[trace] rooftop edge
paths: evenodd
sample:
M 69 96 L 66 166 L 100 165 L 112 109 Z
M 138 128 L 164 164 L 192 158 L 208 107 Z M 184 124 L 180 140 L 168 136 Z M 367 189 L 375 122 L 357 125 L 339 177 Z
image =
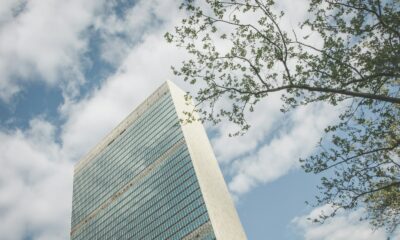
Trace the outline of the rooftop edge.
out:
M 74 172 L 75 174 L 88 165 L 93 158 L 94 158 L 103 150 L 110 144 L 114 141 L 114 139 L 124 132 L 127 127 L 128 127 L 144 112 L 156 101 L 164 94 L 169 91 L 169 85 L 177 86 L 169 80 L 167 80 L 159 87 L 148 97 L 141 103 L 126 117 L 109 133 L 97 144 L 86 154 L 77 162 L 75 163 L 74 168 Z

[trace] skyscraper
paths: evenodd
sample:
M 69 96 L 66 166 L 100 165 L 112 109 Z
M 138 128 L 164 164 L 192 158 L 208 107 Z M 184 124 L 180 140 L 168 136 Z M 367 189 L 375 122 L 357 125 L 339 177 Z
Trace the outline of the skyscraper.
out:
M 202 124 L 198 122 L 187 124 L 178 121 L 185 117 L 183 111 L 193 111 L 193 105 L 187 104 L 184 98 L 184 92 L 170 82 L 166 82 L 140 105 L 92 150 L 75 165 L 74 178 L 71 231 L 71 240 L 106 239 L 195 239 L 242 240 L 246 237 Z

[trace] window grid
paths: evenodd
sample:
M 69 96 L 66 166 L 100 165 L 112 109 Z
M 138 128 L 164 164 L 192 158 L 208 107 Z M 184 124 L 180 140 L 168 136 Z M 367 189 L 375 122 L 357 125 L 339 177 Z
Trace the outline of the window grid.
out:
M 170 94 L 165 94 L 151 106 L 94 158 L 74 175 L 73 206 L 71 225 L 79 227 L 71 235 L 71 240 L 102 239 L 180 239 L 210 221 L 186 144 L 178 145 L 183 138 L 183 134 L 179 124 L 179 120 Z M 161 161 L 155 162 L 172 147 L 173 152 Z M 203 240 L 215 240 L 215 235 L 212 233 L 203 237 Z M 119 191 L 128 184 L 129 188 L 119 196 Z M 113 200 L 108 205 L 104 205 L 112 196 Z M 141 172 L 144 177 L 138 177 L 135 181 L 135 176 L 140 176 Z
M 122 138 L 120 137 L 110 145 L 116 145 L 118 142 L 129 143 L 129 140 L 135 140 L 135 143 L 139 141 L 142 138 L 140 138 L 136 135 L 143 134 L 144 130 L 149 126 L 135 125 L 140 127 L 142 128 L 137 129 L 130 127 L 127 131 L 123 132 L 126 134 L 123 134 Z M 86 172 L 82 170 L 74 176 L 75 181 L 81 181 L 86 182 L 86 180 L 91 177 L 90 172 L 93 171 L 101 166 L 101 164 L 97 164 L 92 167 L 93 168 L 86 169 L 84 169 L 88 171 Z M 108 160 L 110 156 L 115 158 L 115 157 L 119 155 L 115 153 L 115 149 L 106 149 L 104 150 L 108 150 L 98 159 L 93 160 L 93 162 L 100 161 L 108 161 Z M 126 146 L 119 146 L 117 147 L 123 148 L 118 150 L 126 150 Z M 82 176 L 86 178 L 86 179 L 80 179 L 82 172 L 86 173 Z M 135 135 L 130 134 L 134 131 L 135 131 Z M 153 128 L 156 132 L 157 128 Z M 79 185 L 78 184 L 77 188 L 81 186 Z M 152 119 L 153 122 L 156 119 Z M 151 140 L 151 138 L 148 139 Z M 165 112 L 160 112 L 163 113 Z
M 84 218 L 84 215 L 88 215 L 90 212 L 89 210 L 85 211 L 85 209 L 80 209 L 81 206 L 86 206 L 89 201 L 92 205 L 91 210 L 94 210 L 97 206 L 92 202 L 95 201 L 99 204 L 96 205 L 101 205 L 101 200 L 110 196 L 120 187 L 124 184 L 123 180 L 127 181 L 131 179 L 135 173 L 133 172 L 127 177 L 123 178 L 119 177 L 127 172 L 118 171 L 120 172 L 118 176 L 113 176 L 113 170 L 118 172 L 116 168 L 112 168 L 112 170 L 105 170 L 109 176 L 108 178 L 119 179 L 121 180 L 115 182 L 113 186 L 103 187 L 103 192 L 109 190 L 108 194 L 105 198 L 103 195 L 98 195 L 92 194 L 89 190 L 90 185 L 82 190 L 88 196 L 84 199 L 79 201 L 79 193 L 77 192 L 74 193 L 74 197 L 73 206 L 74 204 L 73 213 L 76 211 L 78 212 L 73 220 L 73 226 L 78 222 Z M 158 141 L 165 141 L 171 143 L 161 148 L 157 151 L 151 150 L 143 153 L 138 157 L 144 157 L 143 154 L 162 154 L 166 148 L 173 144 L 173 140 L 179 140 L 182 136 L 180 132 L 173 129 L 168 129 L 176 133 L 170 134 L 164 134 L 168 140 L 162 139 Z M 145 158 L 142 162 L 138 161 L 126 161 L 126 159 L 120 159 L 120 162 L 124 160 L 128 163 L 131 163 L 131 166 L 122 165 L 122 168 L 127 169 L 136 169 L 132 164 L 137 163 L 142 163 L 142 167 L 136 168 L 137 171 L 146 166 L 152 162 L 145 161 Z M 180 135 L 179 137 L 171 140 L 170 138 L 176 137 L 176 135 Z M 133 149 L 127 153 L 131 153 L 136 149 Z M 137 159 L 134 155 L 132 158 Z M 153 161 L 156 157 L 152 157 Z M 99 175 L 105 175 L 101 174 L 97 173 Z
M 197 182 L 193 180 L 195 180 L 193 169 L 189 167 L 191 167 L 191 163 L 189 161 L 179 161 L 182 162 L 186 162 L 184 166 L 184 168 L 178 169 L 175 171 L 186 171 L 182 174 L 185 174 L 189 176 L 192 180 L 189 181 L 189 178 L 185 177 L 183 176 L 185 175 L 179 175 L 172 173 L 171 172 L 170 169 L 161 168 L 159 169 L 164 169 L 164 173 L 166 171 L 167 175 L 164 177 L 158 179 L 164 180 L 167 179 L 167 181 L 160 181 L 162 182 L 160 183 L 166 182 L 164 186 L 160 185 L 160 188 L 164 190 L 166 186 L 170 185 L 170 186 L 174 186 L 173 190 L 179 188 L 179 184 L 178 187 L 171 184 L 178 183 L 182 180 L 184 184 L 189 184 L 194 181 L 197 186 Z M 142 199 L 137 199 L 139 200 L 135 202 L 141 204 L 148 208 L 149 208 L 148 205 L 152 206 L 151 205 L 151 204 L 143 201 Z M 114 218 L 110 218 L 110 216 L 106 216 L 106 220 L 114 222 L 112 223 L 117 223 Z M 163 199 L 164 197 L 162 193 L 157 193 L 155 196 L 159 198 Z M 109 209 L 111 210 L 107 212 L 111 212 L 114 213 L 118 215 L 118 211 L 114 209 Z M 156 186 L 158 186 L 159 182 L 155 182 Z M 174 178 L 170 178 L 171 173 Z M 135 216 L 138 214 L 136 210 L 135 212 Z M 131 208 L 135 208 L 134 204 Z M 189 160 L 188 159 L 186 154 L 186 159 Z M 117 203 L 120 205 L 123 203 Z M 171 197 L 175 197 L 175 194 L 174 196 Z M 184 170 L 187 169 L 189 170 Z M 98 224 L 97 222 L 96 225 Z

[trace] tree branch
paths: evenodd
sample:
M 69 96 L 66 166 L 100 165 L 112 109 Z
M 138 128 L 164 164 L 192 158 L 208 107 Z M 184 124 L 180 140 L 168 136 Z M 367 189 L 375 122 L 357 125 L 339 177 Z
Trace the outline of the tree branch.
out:
M 325 171 L 336 166 L 349 161 L 358 157 L 359 157 L 370 154 L 382 151 L 390 151 L 394 149 L 400 145 L 398 144 L 396 145 L 391 147 L 379 148 L 364 152 L 360 154 L 355 155 L 351 157 L 349 157 L 343 160 L 344 161 L 336 162 L 336 163 L 329 166 L 321 170 L 320 172 Z
M 219 57 L 216 59 L 225 59 L 223 58 L 233 59 L 235 58 L 240 59 L 248 63 L 251 68 L 252 68 L 255 73 L 257 77 L 266 88 L 269 89 L 269 87 L 267 83 L 261 76 L 259 73 L 259 69 L 248 59 L 243 57 L 238 56 L 234 55 L 236 56 L 228 57 L 230 56 Z
M 270 39 L 257 28 L 251 24 L 244 24 L 236 23 L 224 20 L 225 19 L 220 19 L 214 18 L 210 16 L 206 15 L 202 13 L 201 15 L 206 18 L 207 18 L 214 23 L 218 22 L 227 23 L 225 24 L 241 27 L 249 27 L 256 31 L 264 39 L 270 44 L 274 46 L 280 50 L 281 51 L 282 51 L 281 47 L 275 43 L 275 42 Z
M 326 1 L 326 2 L 333 5 L 337 5 L 355 9 L 355 10 L 359 10 L 368 12 L 373 14 L 378 20 L 381 25 L 391 31 L 395 34 L 396 34 L 399 39 L 400 37 L 400 32 L 387 25 L 383 20 L 381 14 L 375 11 L 364 6 L 363 7 L 359 7 L 354 5 L 347 4 L 340 2 L 335 2 L 327 0 Z M 381 7 L 382 6 L 378 6 L 379 12 Z

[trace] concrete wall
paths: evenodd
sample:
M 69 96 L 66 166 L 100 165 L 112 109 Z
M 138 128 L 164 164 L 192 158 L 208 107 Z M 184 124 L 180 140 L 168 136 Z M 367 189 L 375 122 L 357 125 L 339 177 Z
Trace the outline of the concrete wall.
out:
M 206 133 L 202 124 L 198 121 L 190 124 L 182 124 L 182 128 L 186 143 L 188 147 L 199 183 L 214 232 L 218 240 L 242 240 L 247 239 L 234 205 L 228 190 L 216 159 Z M 193 111 L 193 104 L 187 104 L 184 98 L 185 93 L 173 83 L 168 81 L 167 83 L 169 87 L 179 118 L 185 119 L 184 111 Z

